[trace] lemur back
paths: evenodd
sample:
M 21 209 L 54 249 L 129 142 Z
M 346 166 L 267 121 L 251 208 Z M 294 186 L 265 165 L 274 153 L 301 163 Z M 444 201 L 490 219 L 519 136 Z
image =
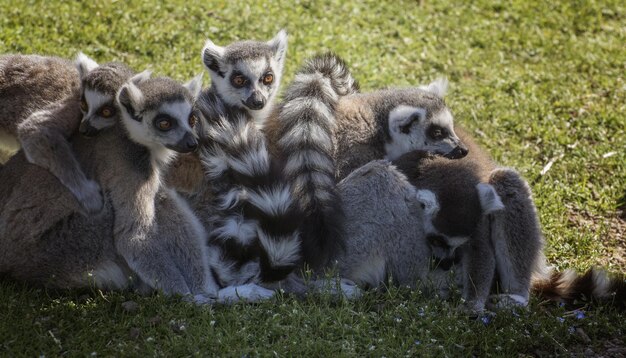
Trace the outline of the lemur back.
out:
M 70 61 L 56 57 L 47 57 L 35 55 L 2 55 L 0 59 L 0 146 L 14 151 L 20 147 L 17 141 L 17 128 L 19 124 L 35 111 L 39 110 L 52 103 L 63 99 L 67 96 L 77 92 L 80 85 L 77 71 Z
M 27 163 L 23 155 L 19 154 L 10 160 L 0 173 L 3 181 L 10 184 L 0 192 L 0 238 L 3 249 L 0 259 L 0 271 L 18 279 L 44 286 L 64 288 L 88 286 L 94 284 L 98 287 L 119 289 L 132 285 L 128 277 L 134 277 L 151 288 L 162 289 L 166 294 L 217 295 L 217 288 L 208 273 L 203 231 L 196 219 L 190 218 L 191 211 L 180 206 L 177 199 L 165 192 L 166 199 L 155 200 L 160 186 L 161 171 L 173 155 L 173 151 L 188 152 L 196 147 L 197 141 L 191 127 L 197 119 L 192 107 L 194 93 L 200 93 L 199 81 L 189 83 L 186 89 L 171 80 L 163 78 L 149 79 L 141 73 L 122 86 L 116 97 L 116 109 L 122 113 L 119 122 L 90 140 L 78 135 L 72 139 L 72 146 L 84 170 L 101 183 L 106 198 L 104 210 L 97 215 L 87 217 L 80 214 L 80 207 L 70 198 L 53 176 L 41 168 Z M 167 231 L 183 225 L 186 236 Z M 155 205 L 160 205 L 163 215 L 155 216 Z M 170 217 L 187 220 L 182 222 L 167 221 Z

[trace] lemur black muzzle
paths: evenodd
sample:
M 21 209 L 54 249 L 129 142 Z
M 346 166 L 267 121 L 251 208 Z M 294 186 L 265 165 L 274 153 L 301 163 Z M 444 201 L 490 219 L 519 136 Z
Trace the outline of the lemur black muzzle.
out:
M 87 137 L 92 137 L 96 135 L 99 131 L 100 130 L 92 126 L 87 122 L 89 121 L 82 121 L 80 124 L 79 129 L 79 133 Z
M 246 107 L 247 107 L 253 110 L 258 110 L 262 109 L 265 105 L 266 103 L 266 99 L 263 95 L 256 91 L 255 90 L 248 98 L 244 103 Z
M 180 153 L 188 153 L 196 150 L 198 146 L 198 142 L 194 135 L 190 133 L 186 133 L 184 137 L 180 141 L 173 145 L 167 145 L 168 148 Z
M 468 154 L 469 150 L 464 146 L 460 145 L 456 147 L 451 151 L 445 155 L 446 158 L 451 159 L 459 159 L 464 157 Z

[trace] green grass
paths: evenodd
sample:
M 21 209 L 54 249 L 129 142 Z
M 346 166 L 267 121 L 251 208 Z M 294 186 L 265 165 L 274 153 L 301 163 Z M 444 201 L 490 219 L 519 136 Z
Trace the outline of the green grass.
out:
M 365 91 L 390 86 L 419 85 L 444 74 L 452 82 L 447 101 L 455 114 L 457 122 L 469 128 L 498 161 L 521 171 L 532 187 L 547 241 L 546 256 L 557 268 L 585 269 L 595 265 L 626 273 L 626 223 L 616 215 L 626 193 L 626 5 L 621 1 L 514 2 L 416 1 L 298 1 L 222 2 L 178 0 L 155 6 L 152 1 L 60 2 L 1 0 L 0 7 L 0 52 L 42 53 L 71 57 L 80 50 L 100 61 L 123 61 L 138 70 L 148 67 L 159 73 L 183 80 L 203 71 L 198 55 L 207 36 L 220 45 L 246 38 L 269 39 L 283 26 L 290 32 L 285 84 L 305 58 L 319 51 L 333 50 L 346 59 Z M 586 318 L 577 319 L 556 306 L 534 301 L 528 311 L 498 313 L 489 325 L 458 314 L 456 301 L 429 300 L 417 293 L 394 289 L 387 293 L 371 293 L 357 302 L 335 302 L 327 297 L 314 297 L 301 302 L 286 297 L 257 305 L 201 308 L 158 296 L 144 298 L 129 294 L 89 292 L 50 293 L 4 282 L 0 286 L 0 355 L 127 355 L 260 355 L 264 356 L 323 355 L 395 356 L 408 355 L 466 355 L 565 354 L 584 351 L 588 346 L 596 352 L 606 351 L 611 343 L 625 348 L 626 316 L 605 307 L 586 311 Z M 125 313 L 120 304 L 133 299 L 141 305 L 137 313 Z M 539 173 L 552 158 L 558 158 L 545 176 Z M 590 338 L 570 332 L 580 327 Z M 171 328 L 177 322 L 187 327 L 182 331 Z

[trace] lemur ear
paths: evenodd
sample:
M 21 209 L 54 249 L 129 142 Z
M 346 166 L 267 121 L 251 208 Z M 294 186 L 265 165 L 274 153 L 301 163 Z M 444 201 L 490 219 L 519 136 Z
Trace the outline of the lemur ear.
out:
M 120 108 L 128 114 L 133 120 L 140 121 L 142 120 L 140 114 L 143 108 L 144 102 L 144 97 L 141 91 L 135 84 L 132 80 L 123 85 L 121 89 L 117 92 L 116 100 Z
M 268 46 L 273 49 L 274 55 L 274 59 L 282 64 L 284 60 L 287 47 L 287 39 L 288 35 L 285 29 L 281 29 L 271 40 L 267 42 Z
M 500 197 L 493 186 L 489 184 L 484 183 L 480 183 L 476 185 L 477 192 L 478 190 L 480 204 L 484 214 L 490 214 L 496 211 L 503 210 L 505 207 L 502 202 Z
M 197 99 L 201 91 L 202 87 L 203 74 L 201 73 L 192 78 L 189 82 L 188 82 L 183 85 L 191 94 L 195 101 Z
M 424 189 L 420 190 L 417 190 L 416 194 L 416 198 L 425 214 L 434 216 L 438 213 L 439 209 L 439 203 L 437 199 L 436 194 L 429 190 Z
M 91 71 L 99 66 L 98 63 L 81 52 L 79 52 L 76 57 L 75 62 L 76 67 L 79 73 L 81 79 L 85 77 Z
M 151 70 L 145 70 L 130 78 L 129 81 L 136 85 L 137 85 L 145 81 L 150 78 L 152 73 Z
M 443 77 L 439 78 L 438 78 L 429 84 L 424 86 L 420 86 L 421 89 L 428 91 L 442 98 L 444 98 L 447 92 L 448 88 L 448 82 L 447 78 Z
M 202 51 L 202 60 L 204 65 L 209 71 L 214 72 L 218 74 L 223 77 L 220 67 L 220 63 L 224 53 L 224 48 L 216 45 L 211 40 L 207 40 L 204 47 Z

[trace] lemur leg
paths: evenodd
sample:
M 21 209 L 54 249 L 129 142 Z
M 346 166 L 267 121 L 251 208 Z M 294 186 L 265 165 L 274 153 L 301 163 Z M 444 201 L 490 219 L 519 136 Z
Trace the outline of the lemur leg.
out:
M 175 268 L 179 270 L 192 295 L 208 295 L 212 297 L 217 297 L 219 287 L 209 272 L 207 248 L 206 244 L 206 233 L 199 220 L 192 211 L 187 203 L 173 190 L 162 188 L 157 196 L 155 204 L 156 210 L 156 220 L 159 232 L 158 240 L 165 245 Z
M 493 214 L 492 227 L 492 240 L 496 253 L 497 267 L 500 289 L 504 296 L 499 297 L 499 307 L 514 304 L 527 306 L 532 273 L 536 266 L 538 260 L 542 257 L 541 253 L 543 241 L 538 218 L 528 185 L 518 173 L 511 169 L 502 168 L 493 171 L 488 182 L 495 188 L 505 207 L 503 211 Z
M 18 136 L 27 159 L 29 162 L 44 168 L 51 172 L 74 196 L 86 212 L 91 213 L 99 212 L 102 208 L 103 202 L 100 186 L 94 181 L 87 178 L 76 158 L 68 138 L 77 131 L 82 115 L 77 99 L 70 97 L 66 99 L 52 104 L 43 109 L 33 113 L 18 126 Z
M 489 295 L 495 275 L 496 267 L 496 262 L 494 249 L 489 239 L 490 233 L 490 228 L 488 216 L 484 215 L 481 219 L 472 237 L 463 249 L 464 251 L 462 260 L 462 264 L 465 271 L 463 283 L 463 297 L 466 301 L 465 305 L 468 311 L 473 312 L 479 312 L 484 310 L 487 299 Z

